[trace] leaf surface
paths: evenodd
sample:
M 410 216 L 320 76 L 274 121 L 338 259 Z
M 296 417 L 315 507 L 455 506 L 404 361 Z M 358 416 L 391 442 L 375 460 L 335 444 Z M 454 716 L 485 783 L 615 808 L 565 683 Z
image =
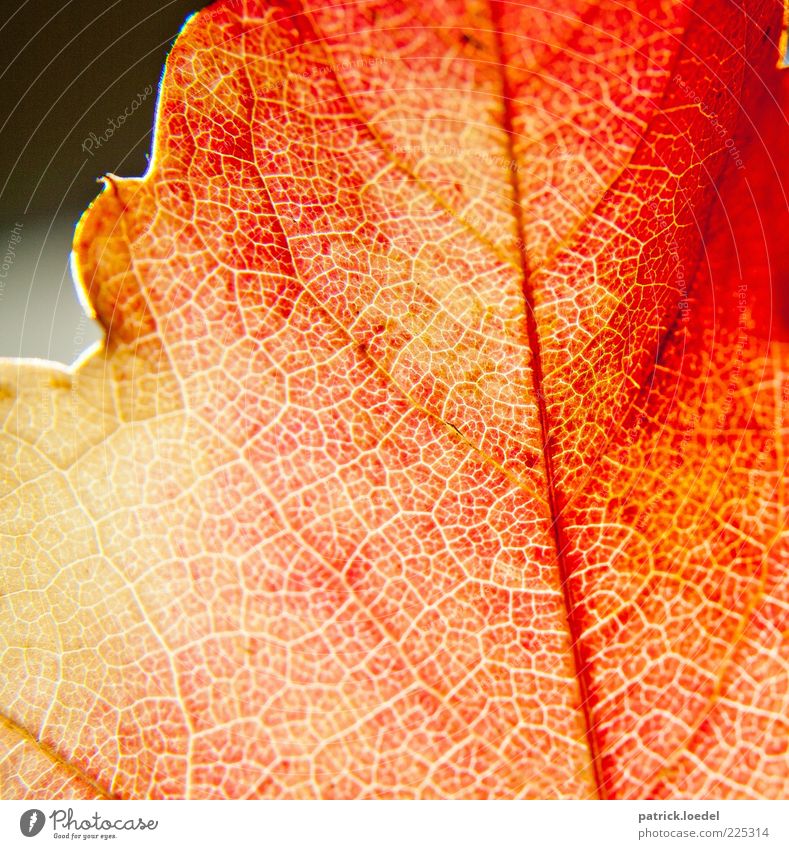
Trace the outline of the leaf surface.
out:
M 75 236 L 75 267 L 107 335 L 106 345 L 72 369 L 10 361 L 0 367 L 0 510 L 1 794 L 5 797 L 768 797 L 789 792 L 785 496 L 786 334 L 776 302 L 786 273 L 786 198 L 779 168 L 786 144 L 785 85 L 775 63 L 782 14 L 779 3 L 474 2 L 258 3 L 227 0 L 190 19 L 169 58 L 161 90 L 152 165 L 140 180 L 109 177 Z

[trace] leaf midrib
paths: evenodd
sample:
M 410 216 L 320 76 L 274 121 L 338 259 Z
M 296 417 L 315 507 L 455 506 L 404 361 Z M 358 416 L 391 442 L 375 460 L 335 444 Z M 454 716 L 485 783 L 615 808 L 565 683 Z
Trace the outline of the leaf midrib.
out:
M 519 183 L 515 169 L 508 169 L 513 199 L 513 214 L 519 235 L 518 246 L 528 343 L 532 355 L 531 372 L 538 411 L 552 533 L 556 550 L 556 563 L 564 604 L 576 678 L 580 693 L 580 709 L 583 719 L 587 745 L 598 798 L 605 798 L 599 750 L 595 736 L 588 695 L 591 683 L 582 655 L 580 646 L 581 628 L 576 615 L 569 583 L 569 567 L 564 555 L 567 545 L 566 533 L 563 525 L 558 497 L 548 414 L 542 389 L 543 377 L 541 342 L 536 321 L 535 302 L 524 239 L 525 231 Z M 490 13 L 494 31 L 494 41 L 499 59 L 504 127 L 510 161 L 516 161 L 512 107 L 513 98 L 504 60 L 504 50 L 497 1 L 490 0 Z
M 597 798 L 605 798 L 598 747 L 593 732 L 593 724 L 588 705 L 589 676 L 580 653 L 580 630 L 569 589 L 569 570 L 563 552 L 568 544 L 560 519 L 547 412 L 541 390 L 543 379 L 540 341 L 534 313 L 534 298 L 529 283 L 530 275 L 523 237 L 525 231 L 516 173 L 510 170 L 509 177 L 513 200 L 513 213 L 518 241 L 517 269 L 521 277 L 527 330 L 527 344 L 532 356 L 531 370 L 534 393 L 537 400 L 540 425 L 542 450 L 548 493 L 547 509 L 551 520 L 551 532 L 556 550 L 556 564 L 563 597 L 576 680 L 578 684 L 586 743 L 593 773 Z M 490 12 L 500 71 L 504 128 L 510 160 L 515 158 L 511 105 L 507 75 L 504 71 L 501 31 L 497 20 L 495 0 L 490 1 Z M 325 40 L 313 17 L 302 5 L 301 11 L 316 36 L 315 41 L 330 62 L 324 44 Z M 456 218 L 441 197 L 401 163 L 394 162 L 400 167 Z M 343 96 L 360 119 L 368 126 L 336 73 L 331 72 Z M 442 422 L 458 433 L 462 440 L 489 461 L 493 461 L 481 447 L 473 444 L 449 422 Z M 501 258 L 498 247 L 466 223 L 461 222 L 484 243 L 492 247 L 497 256 Z M 408 392 L 393 380 L 392 375 L 383 373 L 414 403 Z M 388 146 L 374 133 L 378 142 L 390 156 Z M 521 489 L 525 489 L 523 482 L 514 481 Z M 373 361 L 378 370 L 384 371 L 378 363 Z M 416 407 L 428 413 L 420 404 Z M 509 259 L 506 265 L 513 266 Z

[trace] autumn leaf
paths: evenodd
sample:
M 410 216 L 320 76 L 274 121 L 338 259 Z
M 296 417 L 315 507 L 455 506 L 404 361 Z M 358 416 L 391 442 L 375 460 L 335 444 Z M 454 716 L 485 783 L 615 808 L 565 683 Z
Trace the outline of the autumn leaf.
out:
M 782 10 L 776 0 L 665 2 L 375 2 L 298 4 L 227 0 L 190 19 L 169 57 L 160 95 L 152 164 L 143 179 L 109 177 L 75 236 L 75 267 L 108 340 L 73 368 L 7 360 L 0 369 L 1 795 L 7 797 L 481 797 L 778 798 L 789 793 L 785 496 L 786 332 L 776 301 L 786 280 L 785 83 L 777 65 Z

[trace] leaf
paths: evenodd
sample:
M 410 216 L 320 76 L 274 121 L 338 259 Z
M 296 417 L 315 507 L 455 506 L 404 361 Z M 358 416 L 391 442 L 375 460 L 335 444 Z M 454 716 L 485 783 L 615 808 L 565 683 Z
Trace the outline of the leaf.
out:
M 784 465 L 786 335 L 774 302 L 786 269 L 786 199 L 778 165 L 787 134 L 781 74 L 775 67 L 781 11 L 777 2 L 531 4 L 371 2 L 350 5 L 222 2 L 190 19 L 170 56 L 161 90 L 152 163 L 143 179 L 108 178 L 75 236 L 75 267 L 107 335 L 106 345 L 72 368 L 8 361 L 0 372 L 2 430 L 2 796 L 6 797 L 779 797 L 787 794 L 787 618 Z

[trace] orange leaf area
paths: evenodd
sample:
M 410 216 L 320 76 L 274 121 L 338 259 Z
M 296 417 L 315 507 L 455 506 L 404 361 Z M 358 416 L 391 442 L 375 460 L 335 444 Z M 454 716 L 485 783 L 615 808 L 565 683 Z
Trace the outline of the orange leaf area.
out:
M 0 796 L 13 797 L 781 798 L 789 794 L 789 672 L 785 468 L 787 332 L 781 292 L 786 283 L 786 81 L 777 66 L 782 10 L 775 0 L 669 2 L 365 0 L 348 4 L 227 0 L 190 18 L 170 55 L 161 88 L 152 161 L 144 178 L 109 177 L 75 235 L 75 267 L 108 340 L 73 369 L 15 361 L 0 363 Z

